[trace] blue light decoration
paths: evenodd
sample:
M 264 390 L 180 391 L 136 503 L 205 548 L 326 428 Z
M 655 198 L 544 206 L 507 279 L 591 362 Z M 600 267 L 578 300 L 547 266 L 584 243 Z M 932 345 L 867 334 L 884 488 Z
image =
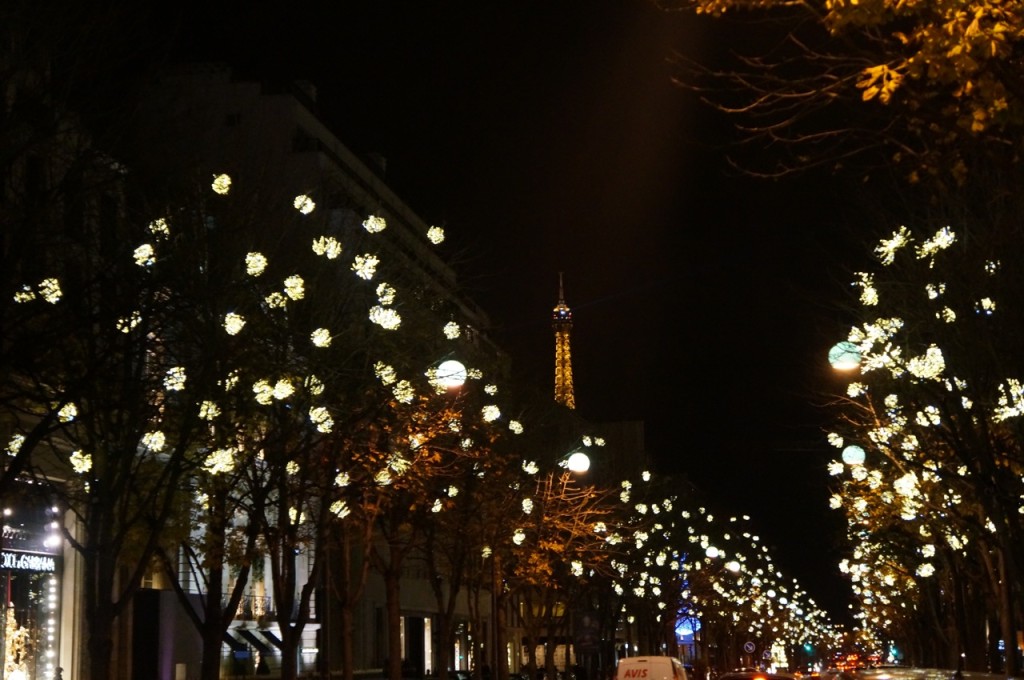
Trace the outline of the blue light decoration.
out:
M 698 619 L 691 617 L 684 617 L 679 620 L 675 630 L 678 641 L 682 644 L 693 644 L 695 633 L 701 629 L 701 625 Z

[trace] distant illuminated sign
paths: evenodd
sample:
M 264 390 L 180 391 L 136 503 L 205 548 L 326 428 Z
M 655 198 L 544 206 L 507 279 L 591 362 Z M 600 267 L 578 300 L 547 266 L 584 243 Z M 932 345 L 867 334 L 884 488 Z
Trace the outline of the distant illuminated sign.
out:
M 49 573 L 55 573 L 57 569 L 57 557 L 52 555 L 20 552 L 0 551 L 0 569 L 7 570 L 16 570 Z

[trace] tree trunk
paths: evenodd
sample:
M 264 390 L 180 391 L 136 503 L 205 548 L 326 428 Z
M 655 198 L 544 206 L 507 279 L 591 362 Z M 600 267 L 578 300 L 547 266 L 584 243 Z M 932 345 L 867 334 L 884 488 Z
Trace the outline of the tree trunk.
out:
M 340 624 L 341 625 L 340 638 L 343 676 L 344 680 L 354 680 L 355 673 L 354 646 L 353 638 L 354 632 L 353 608 L 361 596 L 367 578 L 370 560 L 365 551 L 370 543 L 369 533 L 373 523 L 368 523 L 366 535 L 362 537 L 363 554 L 358 573 L 353 574 L 353 541 L 347 533 L 343 534 L 339 552 L 341 560 L 340 568 L 336 570 L 338 584 L 337 588 Z M 325 573 L 330 573 L 331 569 L 325 569 Z
M 94 549 L 84 552 L 84 575 L 86 607 L 88 663 L 86 680 L 108 680 L 112 677 L 113 629 L 116 616 L 112 597 L 115 581 L 116 568 L 112 551 Z
M 1012 589 L 1006 567 L 1005 555 L 1000 551 L 998 555 L 998 564 L 1000 577 L 999 590 L 999 604 L 1001 631 L 1004 644 L 1004 652 L 1005 658 L 1003 670 L 1005 678 L 1010 678 L 1016 675 L 1018 670 L 1018 660 L 1016 631 L 1013 616 Z
M 291 626 L 281 628 L 281 663 L 279 676 L 281 680 L 296 680 L 298 676 L 298 647 L 301 633 Z
M 493 612 L 492 616 L 494 629 L 493 633 L 494 643 L 494 648 L 493 652 L 495 656 L 493 673 L 496 680 L 508 680 L 509 676 L 507 645 L 506 615 L 508 602 L 508 597 L 504 591 L 501 562 L 496 551 L 493 556 L 492 571 L 492 582 L 491 586 L 493 595 L 492 602 Z
M 106 571 L 91 565 L 87 562 L 86 571 L 88 583 L 93 584 L 86 594 L 87 603 L 88 640 L 87 647 L 89 656 L 87 665 L 88 673 L 86 680 L 111 680 L 111 664 L 113 649 L 113 634 L 114 616 L 113 607 L 108 597 L 103 597 L 104 590 L 97 584 L 106 580 L 96 578 L 96 571 Z M 105 591 L 109 593 L 109 587 Z
M 434 666 L 433 671 L 439 680 L 447 680 L 448 676 L 448 671 L 451 661 L 451 651 L 454 642 L 452 625 L 445 611 L 440 610 L 437 615 L 437 621 L 440 632 L 440 643 L 434 653 Z
M 217 680 L 220 676 L 220 663 L 221 661 L 220 650 L 223 644 L 223 632 L 219 631 L 219 625 L 216 629 L 212 626 L 204 626 L 202 632 L 202 641 L 203 647 L 200 668 L 200 676 L 201 680 Z M 218 652 L 215 655 L 209 652 L 214 649 Z
M 218 680 L 220 673 L 220 664 L 224 630 L 222 623 L 223 571 L 223 546 L 225 539 L 223 497 L 216 493 L 210 503 L 218 503 L 217 511 L 211 514 L 212 521 L 208 524 L 206 542 L 208 561 L 207 586 L 205 598 L 206 606 L 200 621 L 202 641 L 203 645 L 199 677 L 203 680 Z M 183 591 L 179 596 L 186 600 L 183 605 L 188 607 L 187 596 Z
M 537 590 L 531 587 L 522 591 L 521 613 L 524 632 L 524 642 L 527 646 L 528 658 L 528 680 L 536 680 L 543 666 L 538 663 L 537 650 L 543 627 L 542 617 L 540 613 L 541 606 L 536 602 Z
M 555 665 L 556 631 L 553 614 L 553 608 L 551 600 L 551 595 L 546 595 L 545 599 L 546 629 L 546 641 L 544 647 L 544 660 L 545 676 L 550 680 L 556 680 L 557 676 Z
M 399 571 L 393 568 L 389 568 L 384 571 L 384 577 L 386 593 L 386 613 L 388 637 L 387 642 L 388 654 L 387 658 L 386 677 L 390 680 L 401 680 L 403 655 L 401 635 L 400 590 Z
M 353 635 L 354 630 L 352 610 L 351 606 L 344 606 L 340 612 L 341 636 L 341 644 L 343 680 L 354 680 Z

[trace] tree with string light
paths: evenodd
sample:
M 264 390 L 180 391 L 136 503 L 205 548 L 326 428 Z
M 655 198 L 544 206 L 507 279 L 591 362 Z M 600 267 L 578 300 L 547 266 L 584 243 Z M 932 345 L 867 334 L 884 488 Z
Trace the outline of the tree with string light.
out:
M 506 566 L 510 574 L 509 587 L 522 604 L 519 611 L 525 635 L 531 648 L 526 662 L 532 677 L 536 677 L 538 666 L 537 652 L 542 637 L 547 640 L 543 655 L 543 670 L 550 679 L 554 673 L 555 638 L 566 633 L 570 615 L 594 573 L 608 572 L 611 555 L 606 533 L 616 525 L 611 493 L 599 487 L 579 484 L 563 458 L 564 469 L 543 474 L 535 462 L 526 462 L 524 469 L 534 480 L 522 489 L 521 514 L 510 537 L 514 546 L 510 561 Z
M 856 275 L 861 322 L 853 327 L 847 339 L 859 354 L 859 368 L 837 406 L 840 422 L 832 441 L 839 447 L 852 440 L 867 451 L 862 463 L 833 463 L 831 472 L 842 479 L 844 493 L 833 496 L 833 505 L 846 513 L 855 551 L 846 568 L 860 586 L 865 626 L 881 627 L 884 640 L 887 617 L 876 618 L 878 601 L 911 596 L 924 621 L 957 633 L 948 649 L 948 664 L 962 648 L 971 667 L 1003 663 L 1000 658 L 985 658 L 985 628 L 990 625 L 1009 640 L 1019 626 L 1019 614 L 1011 604 L 1022 587 L 1020 523 L 1021 469 L 1019 363 L 1016 343 L 1023 316 L 1016 303 L 1024 280 L 1013 263 L 1001 257 L 1008 234 L 997 225 L 969 221 L 920 235 L 901 227 L 876 246 L 877 268 Z M 941 588 L 949 605 L 938 611 L 926 595 L 940 591 L 928 581 L 941 579 L 951 586 Z M 1011 674 L 1019 663 L 1008 644 L 1004 669 Z

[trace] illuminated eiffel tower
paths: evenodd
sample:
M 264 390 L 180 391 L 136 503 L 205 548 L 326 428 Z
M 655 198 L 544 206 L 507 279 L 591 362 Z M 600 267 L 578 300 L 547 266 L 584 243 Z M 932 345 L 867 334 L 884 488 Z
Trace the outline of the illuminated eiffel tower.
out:
M 555 337 L 555 371 L 554 398 L 556 402 L 571 409 L 575 409 L 570 343 L 570 336 L 572 325 L 572 312 L 565 302 L 562 276 L 559 272 L 559 300 L 553 311 L 553 326 Z

